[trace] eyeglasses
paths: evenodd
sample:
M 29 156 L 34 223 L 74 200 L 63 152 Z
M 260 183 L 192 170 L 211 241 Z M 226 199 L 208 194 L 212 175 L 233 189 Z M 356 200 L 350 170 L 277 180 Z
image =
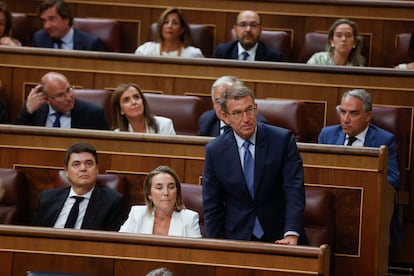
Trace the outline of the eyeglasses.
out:
M 260 23 L 254 22 L 240 22 L 236 25 L 241 28 L 245 28 L 249 27 L 253 29 L 258 28 L 260 25 Z
M 71 87 L 69 87 L 63 92 L 58 93 L 56 96 L 48 96 L 48 98 L 60 101 L 61 100 L 65 99 L 65 98 L 73 93 L 73 88 Z
M 257 107 L 251 106 L 244 111 L 235 111 L 231 113 L 227 113 L 234 119 L 237 120 L 241 120 L 241 119 L 244 113 L 245 114 L 249 117 L 252 117 L 254 115 L 256 108 Z

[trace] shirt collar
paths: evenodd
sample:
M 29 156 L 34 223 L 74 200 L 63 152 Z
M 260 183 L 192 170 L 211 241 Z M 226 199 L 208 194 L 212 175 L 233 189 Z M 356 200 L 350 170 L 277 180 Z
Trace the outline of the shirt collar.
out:
M 235 138 L 238 146 L 238 148 L 242 148 L 243 146 L 243 142 L 244 144 L 245 139 L 244 139 L 239 136 L 233 131 L 234 135 Z M 257 126 L 256 126 L 255 130 L 251 137 L 247 140 L 249 140 L 251 144 L 255 145 L 256 144 L 256 140 Z
M 254 60 L 256 51 L 258 47 L 258 42 L 249 50 L 245 50 L 240 43 L 240 42 L 237 43 L 238 47 L 238 56 L 240 57 L 243 52 L 247 52 L 249 55 L 248 61 L 249 60 Z
M 357 138 L 357 141 L 362 141 L 363 144 L 365 140 L 365 138 L 369 127 L 369 123 L 366 128 L 361 132 L 359 134 L 354 137 Z M 346 139 L 350 138 L 349 137 L 348 133 L 347 135 L 346 133 Z
M 74 43 L 73 42 L 74 31 L 72 27 L 70 29 L 65 36 L 62 37 L 61 40 L 65 45 L 69 45 Z
M 73 196 L 81 196 L 89 200 L 93 191 L 95 187 L 94 187 L 88 192 L 82 195 L 79 195 L 75 193 L 72 187 L 71 187 L 69 195 L 69 198 Z

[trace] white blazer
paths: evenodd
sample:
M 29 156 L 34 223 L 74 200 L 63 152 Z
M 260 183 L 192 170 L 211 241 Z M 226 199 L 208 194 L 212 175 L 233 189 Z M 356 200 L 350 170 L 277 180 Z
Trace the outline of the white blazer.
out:
M 169 236 L 180 236 L 185 237 L 202 238 L 199 225 L 199 214 L 196 212 L 188 209 L 184 209 L 179 212 L 175 211 L 173 212 L 168 233 Z M 147 206 L 142 205 L 140 206 L 132 206 L 127 219 L 121 227 L 119 232 L 124 232 L 146 234 L 152 234 L 153 232 L 154 222 L 155 218 L 154 214 L 148 214 L 147 210 Z
M 158 126 L 159 130 L 158 134 L 169 135 L 176 135 L 172 119 L 160 116 L 154 116 L 156 123 Z M 146 127 L 146 132 L 149 133 L 155 133 L 155 130 L 147 126 Z M 132 126 L 129 123 L 128 125 L 128 130 L 129 132 L 133 132 Z M 118 128 L 113 131 L 120 131 L 119 128 Z

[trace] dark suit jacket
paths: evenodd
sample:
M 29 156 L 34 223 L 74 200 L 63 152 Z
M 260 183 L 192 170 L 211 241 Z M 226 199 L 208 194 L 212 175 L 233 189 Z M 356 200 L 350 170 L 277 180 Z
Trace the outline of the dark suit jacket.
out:
M 88 102 L 77 99 L 75 99 L 75 103 L 74 108 L 71 112 L 71 128 L 92 129 L 105 130 L 109 130 L 109 126 L 104 113 L 103 109 L 95 105 Z M 23 125 L 40 126 L 45 126 L 47 118 L 49 111 L 49 104 L 44 104 L 36 111 L 32 114 L 27 113 L 26 104 L 24 104 L 24 107 L 16 119 L 15 123 Z
M 226 43 L 219 44 L 215 50 L 212 56 L 213 58 L 236 59 L 238 59 L 238 48 L 237 46 L 238 40 Z M 262 42 L 260 40 L 256 51 L 255 60 L 258 61 L 282 61 L 282 55 L 274 49 L 267 46 Z
M 101 41 L 97 36 L 84 32 L 82 32 L 74 28 L 73 49 L 76 50 L 104 51 L 105 50 Z M 40 29 L 42 30 L 37 31 L 33 36 L 32 46 L 34 47 L 53 48 L 54 47 L 52 38 L 49 35 L 44 29 Z
M 198 124 L 198 135 L 203 136 L 209 136 L 214 137 L 219 136 L 220 132 L 220 121 L 217 117 L 214 109 L 205 112 L 200 116 Z M 257 121 L 264 122 L 262 123 L 267 123 L 266 119 L 263 116 L 259 114 L 257 116 Z
M 81 228 L 83 229 L 106 230 L 118 231 L 125 219 L 125 204 L 124 197 L 116 191 L 109 188 L 96 185 L 88 204 Z M 59 188 L 42 191 L 39 196 L 38 204 L 33 224 L 35 226 L 40 226 L 53 227 L 69 194 L 70 187 L 62 187 L 64 188 Z
M 0 124 L 4 124 L 7 123 L 7 116 L 6 109 L 2 102 L 0 100 Z
M 255 167 L 254 180 L 255 198 L 252 199 L 248 190 L 240 160 L 239 153 L 233 131 L 226 132 L 207 144 L 204 167 L 202 188 L 204 215 L 207 238 L 221 238 L 241 240 L 250 240 L 256 215 L 258 217 L 264 231 L 263 241 L 271 242 L 283 238 L 285 231 L 295 231 L 300 233 L 300 244 L 306 243 L 307 239 L 304 230 L 304 211 L 305 203 L 304 180 L 302 160 L 297 148 L 294 135 L 289 131 L 285 129 L 258 122 L 257 127 L 255 154 Z
M 393 134 L 374 125 L 370 124 L 365 138 L 364 147 L 379 147 L 382 145 L 387 145 L 389 153 L 388 164 L 388 172 L 387 181 L 393 186 L 395 190 L 398 190 L 400 186 L 400 173 L 397 160 L 396 145 L 395 138 Z M 318 138 L 318 143 L 323 144 L 327 144 L 344 145 L 345 140 L 346 136 L 342 129 L 340 125 L 336 125 L 323 128 Z

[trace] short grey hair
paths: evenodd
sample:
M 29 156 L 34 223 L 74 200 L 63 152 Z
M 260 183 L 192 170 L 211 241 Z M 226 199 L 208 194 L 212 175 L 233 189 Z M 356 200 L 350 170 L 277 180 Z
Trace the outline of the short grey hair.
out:
M 346 92 L 343 94 L 341 102 L 346 98 L 349 97 L 353 97 L 358 98 L 362 101 L 364 110 L 366 112 L 372 111 L 372 100 L 370 95 L 366 90 L 362 89 L 355 89 Z
M 233 85 L 226 89 L 223 94 L 219 100 L 219 103 L 221 108 L 223 112 L 228 113 L 227 102 L 232 99 L 237 100 L 238 100 L 245 97 L 251 97 L 254 103 L 255 99 L 254 94 L 252 90 L 249 88 L 243 85 L 233 84 Z
M 164 267 L 160 267 L 162 268 L 158 268 L 151 271 L 146 274 L 146 276 L 173 276 L 173 273 L 166 268 Z
M 213 84 L 211 88 L 211 97 L 214 103 L 214 90 L 215 88 L 224 84 L 233 85 L 233 84 L 244 85 L 243 81 L 234 76 L 223 76 L 219 78 L 213 83 Z

